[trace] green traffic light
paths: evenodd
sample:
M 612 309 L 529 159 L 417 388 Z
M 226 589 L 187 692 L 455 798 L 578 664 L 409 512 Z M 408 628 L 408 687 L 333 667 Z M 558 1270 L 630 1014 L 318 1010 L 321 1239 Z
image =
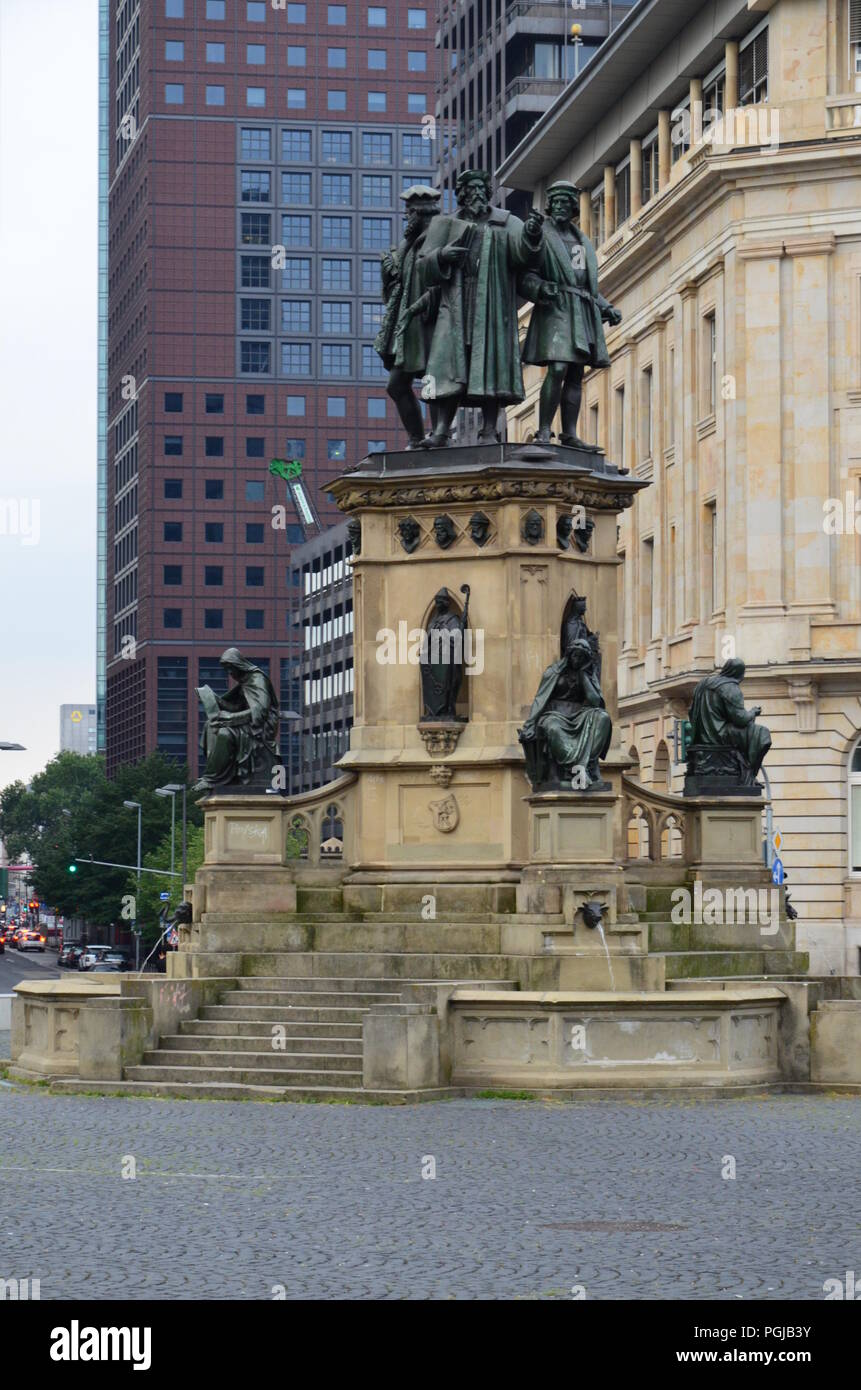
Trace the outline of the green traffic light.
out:
M 68 867 L 68 872 L 73 874 L 77 872 L 77 864 L 70 864 Z

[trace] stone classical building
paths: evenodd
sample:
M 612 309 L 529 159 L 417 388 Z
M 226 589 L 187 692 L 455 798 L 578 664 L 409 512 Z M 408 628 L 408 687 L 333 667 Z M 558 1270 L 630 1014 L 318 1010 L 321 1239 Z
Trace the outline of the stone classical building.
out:
M 618 520 L 621 739 L 645 784 L 680 791 L 682 768 L 673 762 L 674 720 L 685 713 L 694 682 L 734 652 L 747 661 L 746 703 L 761 705 L 775 742 L 767 763 L 773 819 L 799 919 L 799 941 L 816 972 L 858 973 L 861 950 L 861 573 L 857 513 L 861 491 L 861 5 L 843 0 L 642 0 L 501 167 L 498 181 L 540 195 L 558 177 L 581 187 L 581 221 L 598 247 L 602 292 L 623 311 L 623 324 L 607 334 L 612 366 L 586 379 L 579 432 L 651 485 Z M 539 371 L 531 368 L 527 401 L 511 413 L 509 431 L 525 439 L 535 427 Z

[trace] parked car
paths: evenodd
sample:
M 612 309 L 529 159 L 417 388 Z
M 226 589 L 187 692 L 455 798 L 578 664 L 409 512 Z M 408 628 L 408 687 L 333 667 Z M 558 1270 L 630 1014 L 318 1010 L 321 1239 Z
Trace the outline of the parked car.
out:
M 105 954 L 112 951 L 112 948 L 106 945 L 87 945 L 78 960 L 78 970 L 85 971 L 92 969 L 97 964 L 101 963 Z
M 95 965 L 88 967 L 89 973 L 123 973 L 124 966 L 103 960 Z
M 69 942 L 63 946 L 58 955 L 58 965 L 62 967 L 71 968 L 77 968 L 78 958 L 83 953 L 84 947 L 78 943 Z
M 18 951 L 36 950 L 44 954 L 46 947 L 46 936 L 35 929 L 29 929 L 25 928 L 18 933 L 17 947 Z
M 121 970 L 126 971 L 133 969 L 132 963 L 128 955 L 123 951 L 118 948 L 107 953 L 103 959 L 103 964 L 112 965 Z

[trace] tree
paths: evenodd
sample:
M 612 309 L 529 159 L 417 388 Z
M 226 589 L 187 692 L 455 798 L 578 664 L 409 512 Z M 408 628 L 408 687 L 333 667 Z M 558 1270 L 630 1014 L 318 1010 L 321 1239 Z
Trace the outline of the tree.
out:
M 126 894 L 136 895 L 137 921 L 143 932 L 142 940 L 144 944 L 152 944 L 163 929 L 159 921 L 159 914 L 166 906 L 171 916 L 183 898 L 181 872 L 181 831 L 178 825 L 176 831 L 175 869 L 180 871 L 180 876 L 172 878 L 154 874 L 142 874 L 140 892 L 136 894 L 136 874 L 128 875 L 125 890 Z M 196 871 L 204 861 L 204 826 L 195 825 L 189 828 L 187 838 L 187 882 L 193 882 Z M 145 859 L 144 864 L 149 868 L 169 871 L 171 866 L 170 833 Z M 162 902 L 159 895 L 166 891 L 171 895 L 166 902 Z

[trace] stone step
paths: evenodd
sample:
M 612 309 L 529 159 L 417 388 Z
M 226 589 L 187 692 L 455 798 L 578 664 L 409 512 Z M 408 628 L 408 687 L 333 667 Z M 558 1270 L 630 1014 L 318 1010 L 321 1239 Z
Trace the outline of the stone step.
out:
M 322 1073 L 305 1069 L 287 1070 L 269 1067 L 205 1067 L 161 1065 L 153 1066 L 139 1065 L 125 1068 L 125 1077 L 130 1081 L 153 1082 L 219 1082 L 239 1086 L 276 1085 L 280 1087 L 315 1088 L 320 1084 Z M 327 1085 L 356 1090 L 361 1088 L 362 1073 L 342 1070 L 324 1073 Z
M 208 1069 L 212 1067 L 271 1070 L 278 1073 L 295 1071 L 357 1073 L 362 1071 L 362 1052 L 349 1054 L 297 1053 L 281 1053 L 271 1049 L 264 1052 L 259 1050 L 260 1040 L 255 1039 L 258 1050 L 250 1051 L 239 1048 L 231 1051 L 195 1051 L 161 1048 L 144 1052 L 141 1064 L 145 1066 L 182 1066 Z
M 86 1094 L 156 1096 L 187 1100 L 248 1100 L 322 1103 L 327 1102 L 404 1105 L 410 1103 L 447 1098 L 461 1093 L 448 1087 L 416 1092 L 373 1090 L 330 1085 L 288 1086 L 272 1083 L 251 1085 L 210 1081 L 200 1078 L 189 1081 L 161 1081 L 148 1077 L 142 1080 L 101 1081 L 69 1079 L 57 1079 L 52 1086 L 52 1092 L 71 1094 Z
M 519 964 L 530 957 L 497 953 L 445 953 L 369 950 L 364 951 L 311 952 L 268 951 L 243 954 L 243 980 L 280 977 L 307 980 L 339 977 L 369 979 L 395 983 L 404 980 L 499 980 L 519 978 Z
M 279 990 L 229 990 L 220 996 L 220 1003 L 227 1006 L 242 1006 L 281 1007 L 286 1009 L 314 1007 L 346 1007 L 365 1009 L 378 1002 L 399 1003 L 401 996 L 397 990 L 369 992 L 343 990 L 323 991 L 305 990 L 293 987 Z
M 672 923 L 665 920 L 648 924 L 648 947 L 653 952 L 688 950 L 703 950 L 712 951 L 746 949 L 792 951 L 795 943 L 795 924 L 787 920 L 778 923 L 776 932 L 770 932 L 771 923 L 766 922 L 763 927 L 757 924 L 722 924 Z
M 272 1024 L 266 1021 L 242 1020 L 221 1020 L 200 1018 L 193 1020 L 182 1020 L 179 1025 L 181 1036 L 199 1038 L 232 1037 L 241 1036 L 245 1038 L 270 1038 L 272 1034 Z M 319 1040 L 321 1044 L 330 1040 L 349 1040 L 362 1042 L 362 1022 L 291 1022 L 279 1023 L 285 1038 L 292 1040 L 300 1039 Z
M 293 1022 L 338 1023 L 360 1023 L 370 1009 L 343 1006 L 339 1007 L 296 1007 L 248 1005 L 206 1005 L 201 1009 L 199 1017 L 204 1020 L 225 1021 L 279 1022 L 286 1024 Z
M 239 977 L 236 981 L 240 991 L 254 994 L 264 991 L 304 991 L 314 993 L 341 993 L 346 992 L 367 994 L 400 993 L 392 990 L 390 981 L 384 978 L 377 978 L 345 975 L 339 976 L 314 975 L 310 977 L 300 976 L 270 976 L 256 975 Z
M 666 964 L 666 979 L 714 977 L 805 974 L 808 968 L 809 957 L 806 952 L 755 950 L 729 951 L 669 952 L 661 953 Z
M 159 1039 L 159 1051 L 184 1052 L 191 1050 L 202 1053 L 243 1052 L 259 1053 L 265 1047 L 275 1055 L 292 1054 L 323 1054 L 362 1057 L 361 1028 L 356 1036 L 308 1036 L 308 1026 L 304 1025 L 304 1031 L 293 1036 L 272 1033 L 271 1029 L 258 1034 L 230 1033 L 208 1034 L 204 1033 L 164 1035 Z M 278 1048 L 272 1047 L 273 1036 L 278 1038 Z M 235 1024 L 236 1029 L 245 1025 Z

